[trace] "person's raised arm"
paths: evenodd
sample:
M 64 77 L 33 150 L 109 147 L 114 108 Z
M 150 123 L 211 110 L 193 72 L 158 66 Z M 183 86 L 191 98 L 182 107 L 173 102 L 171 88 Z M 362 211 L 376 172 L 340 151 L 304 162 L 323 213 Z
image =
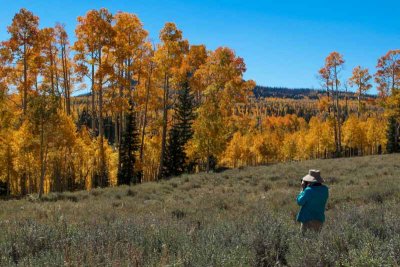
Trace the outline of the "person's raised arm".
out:
M 309 191 L 309 190 L 304 189 L 306 190 L 301 191 L 297 197 L 297 204 L 301 206 L 303 206 L 307 201 L 309 197 L 310 192 Z

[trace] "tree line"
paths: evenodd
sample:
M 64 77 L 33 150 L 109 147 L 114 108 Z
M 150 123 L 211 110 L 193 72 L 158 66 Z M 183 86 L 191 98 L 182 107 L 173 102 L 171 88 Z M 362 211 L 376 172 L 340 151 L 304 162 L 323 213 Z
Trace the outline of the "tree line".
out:
M 254 165 L 289 160 L 370 154 L 397 150 L 399 133 L 398 94 L 400 80 L 398 50 L 392 51 L 380 59 L 375 77 L 378 84 L 386 116 L 367 111 L 363 96 L 371 87 L 371 75 L 361 67 L 355 69 L 349 84 L 340 81 L 340 71 L 344 63 L 343 57 L 335 52 L 328 56 L 325 65 L 319 72 L 326 95 L 320 98 L 320 112 L 311 115 L 305 120 L 299 116 L 289 114 L 257 116 L 257 112 L 237 112 L 239 105 L 248 105 L 256 83 L 242 79 L 247 66 L 230 48 L 220 47 L 212 51 L 201 45 L 190 44 L 174 23 L 169 22 L 161 29 L 157 45 L 151 41 L 139 18 L 134 14 L 123 12 L 112 14 L 107 9 L 91 10 L 77 20 L 75 40 L 72 44 L 63 24 L 57 24 L 53 27 L 39 28 L 39 18 L 26 9 L 20 9 L 7 28 L 9 39 L 2 41 L 0 47 L 0 176 L 6 194 L 21 195 L 36 193 L 40 196 L 51 191 L 78 190 L 167 179 L 185 172 L 209 171 L 221 166 Z M 357 88 L 357 114 L 346 111 L 347 101 L 340 97 L 340 91 L 348 85 Z M 90 92 L 90 101 L 77 102 L 72 94 L 85 86 Z M 113 140 L 108 139 L 109 121 L 112 121 Z

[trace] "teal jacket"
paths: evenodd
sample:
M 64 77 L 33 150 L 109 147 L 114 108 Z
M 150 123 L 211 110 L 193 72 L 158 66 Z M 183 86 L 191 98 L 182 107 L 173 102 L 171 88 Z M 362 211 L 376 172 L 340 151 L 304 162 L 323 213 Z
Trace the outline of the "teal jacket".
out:
M 324 185 L 318 186 L 310 186 L 301 192 L 297 197 L 297 204 L 301 206 L 300 211 L 297 216 L 297 221 L 304 223 L 313 220 L 324 222 L 325 220 L 325 209 L 326 205 L 329 195 L 329 191 L 328 187 Z

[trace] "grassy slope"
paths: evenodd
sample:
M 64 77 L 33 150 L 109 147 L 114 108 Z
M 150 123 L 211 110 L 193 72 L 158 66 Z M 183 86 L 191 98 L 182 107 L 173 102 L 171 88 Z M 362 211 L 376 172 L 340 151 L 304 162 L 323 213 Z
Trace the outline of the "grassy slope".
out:
M 232 170 L 217 174 L 204 174 L 188 175 L 157 183 L 148 183 L 133 187 L 123 187 L 72 193 L 49 194 L 42 203 L 32 197 L 21 200 L 0 201 L 0 265 L 12 265 L 14 261 L 24 265 L 84 265 L 134 266 L 175 264 L 179 266 L 202 266 L 206 265 L 227 266 L 251 265 L 266 266 L 277 263 L 292 266 L 348 264 L 354 266 L 400 264 L 400 227 L 397 222 L 400 215 L 400 155 L 384 155 L 346 159 L 319 160 L 289 163 Z M 322 233 L 313 243 L 297 234 L 298 226 L 294 219 L 298 208 L 294 200 L 299 190 L 300 179 L 311 167 L 320 169 L 331 191 L 327 214 L 327 222 Z M 309 255 L 305 264 L 307 250 Z

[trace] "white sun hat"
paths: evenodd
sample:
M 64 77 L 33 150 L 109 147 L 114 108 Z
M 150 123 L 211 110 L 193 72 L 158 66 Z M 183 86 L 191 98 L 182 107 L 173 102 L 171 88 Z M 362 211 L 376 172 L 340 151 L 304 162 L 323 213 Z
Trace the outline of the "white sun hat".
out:
M 324 181 L 320 174 L 320 170 L 316 170 L 312 169 L 314 170 L 309 170 L 309 171 L 308 175 L 304 176 L 302 179 L 303 181 L 308 182 L 314 183 L 315 182 L 319 183 L 323 183 Z

